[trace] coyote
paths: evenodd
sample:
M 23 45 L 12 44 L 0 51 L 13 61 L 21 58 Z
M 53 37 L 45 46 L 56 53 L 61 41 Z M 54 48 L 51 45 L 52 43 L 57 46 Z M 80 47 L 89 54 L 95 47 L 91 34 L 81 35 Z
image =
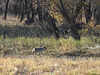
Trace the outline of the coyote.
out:
M 47 50 L 46 47 L 35 47 L 37 48 L 33 48 L 32 53 L 36 53 L 39 52 L 39 54 L 43 52 L 45 50 Z

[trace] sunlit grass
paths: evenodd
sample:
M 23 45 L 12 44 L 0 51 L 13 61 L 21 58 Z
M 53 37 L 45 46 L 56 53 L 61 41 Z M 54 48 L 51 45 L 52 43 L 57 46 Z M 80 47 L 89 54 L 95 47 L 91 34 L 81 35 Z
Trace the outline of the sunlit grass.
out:
M 33 57 L 35 56 L 27 58 L 9 57 L 6 58 L 0 57 L 0 75 L 4 75 L 8 74 L 12 75 L 16 74 L 18 75 L 23 73 L 24 74 L 30 75 L 31 74 L 50 75 L 48 74 L 59 75 L 63 75 L 61 74 L 66 75 L 66 74 L 69 75 L 87 75 L 96 74 L 100 74 L 100 62 L 99 60 L 95 60 L 91 58 L 87 59 L 89 60 L 84 59 L 80 59 L 78 58 L 75 60 L 71 60 L 67 58 L 52 58 L 43 56 L 41 57 Z

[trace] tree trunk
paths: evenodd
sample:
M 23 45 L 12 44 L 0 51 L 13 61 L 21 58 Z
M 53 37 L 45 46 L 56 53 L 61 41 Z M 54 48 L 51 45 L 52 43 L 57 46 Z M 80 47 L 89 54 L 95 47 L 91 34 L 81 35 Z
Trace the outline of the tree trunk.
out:
M 59 34 L 59 30 L 55 23 L 56 22 L 54 18 L 47 12 L 45 12 L 44 20 L 50 25 L 52 26 L 54 33 L 56 38 L 59 39 L 60 38 Z
M 20 18 L 21 14 L 21 1 L 19 1 L 18 4 L 18 18 Z
M 35 13 L 36 11 L 34 9 L 30 10 L 32 11 L 32 17 L 31 18 L 34 23 L 34 19 Z
M 51 24 L 55 34 L 55 36 L 58 40 L 60 38 L 59 34 L 59 30 L 54 21 L 53 19 L 51 22 Z
M 37 4 L 38 2 L 37 6 L 37 10 L 39 18 L 40 23 L 42 20 L 42 5 L 41 7 L 40 3 L 41 5 L 40 0 L 37 0 Z
M 71 36 L 74 38 L 76 39 L 74 40 L 80 40 L 80 36 L 78 32 L 78 28 L 77 30 L 75 23 L 76 24 L 75 22 L 71 22 L 70 25 Z
M 27 11 L 26 14 L 27 14 L 27 19 L 31 19 L 30 18 L 29 14 L 31 14 L 26 10 L 28 10 L 28 7 L 27 2 L 29 1 L 25 0 L 25 11 Z
M 24 14 L 25 8 L 24 10 L 25 5 L 24 5 L 23 1 L 21 2 L 22 6 L 21 17 L 20 21 L 22 21 L 24 18 L 24 16 L 25 12 Z
M 89 3 L 87 3 L 89 4 L 84 6 L 85 10 L 86 22 L 87 24 L 89 22 L 92 16 L 91 6 L 91 0 L 90 1 Z
M 8 8 L 9 0 L 7 0 L 6 4 L 5 15 L 4 13 L 4 18 L 6 21 L 7 12 Z

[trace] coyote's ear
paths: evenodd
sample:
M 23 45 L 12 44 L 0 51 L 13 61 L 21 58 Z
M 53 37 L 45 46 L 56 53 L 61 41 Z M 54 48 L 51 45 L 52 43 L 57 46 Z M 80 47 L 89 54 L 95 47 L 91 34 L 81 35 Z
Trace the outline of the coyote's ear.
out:
M 43 47 L 46 49 L 47 49 L 45 46 Z
M 45 48 L 45 46 L 42 47 Z

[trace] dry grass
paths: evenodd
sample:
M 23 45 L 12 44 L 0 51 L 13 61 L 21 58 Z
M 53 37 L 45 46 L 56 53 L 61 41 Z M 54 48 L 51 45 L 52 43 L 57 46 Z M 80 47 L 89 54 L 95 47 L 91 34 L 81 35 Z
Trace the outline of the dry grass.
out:
M 87 59 L 89 60 L 83 58 L 79 59 L 81 58 L 76 58 L 75 60 L 66 58 L 52 58 L 48 56 L 41 56 L 43 57 L 35 56 L 30 56 L 32 57 L 23 58 L 13 57 L 9 57 L 3 58 L 5 57 L 0 57 L 0 75 L 9 75 L 7 74 L 12 75 L 35 75 L 33 74 L 42 75 L 52 75 L 50 74 L 55 75 L 97 75 L 97 74 L 99 75 L 100 73 L 100 60 L 95 60 L 91 58 Z
M 20 19 L 16 16 L 7 15 L 6 21 L 5 19 L 4 21 L 3 16 L 0 16 L 0 24 L 2 24 L 2 26 L 8 25 L 6 26 L 8 26 L 21 25 L 22 27 L 23 22 L 24 21 L 20 22 Z

